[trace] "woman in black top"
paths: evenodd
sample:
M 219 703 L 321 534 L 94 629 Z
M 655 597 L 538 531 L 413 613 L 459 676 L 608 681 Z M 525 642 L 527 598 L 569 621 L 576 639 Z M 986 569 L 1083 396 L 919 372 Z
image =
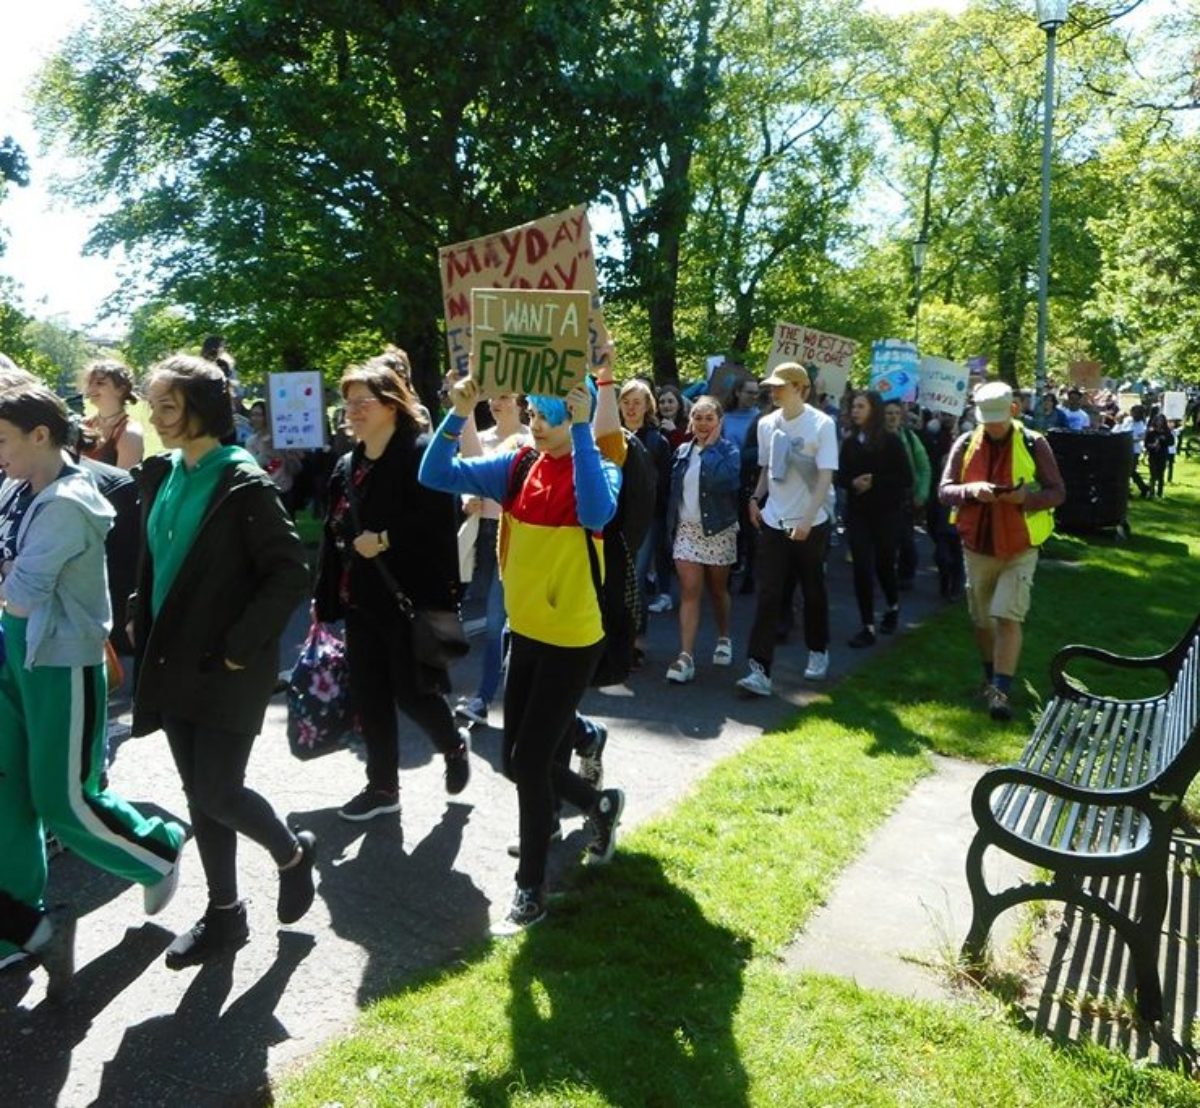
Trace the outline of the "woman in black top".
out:
M 1164 484 L 1170 449 L 1174 444 L 1174 437 L 1164 413 L 1157 413 L 1151 420 L 1144 442 L 1150 477 L 1149 487 L 1151 496 L 1157 495 L 1160 499 L 1164 492 Z
M 896 557 L 902 509 L 906 498 L 910 498 L 913 480 L 904 448 L 898 437 L 886 430 L 881 396 L 873 390 L 858 392 L 851 405 L 852 432 L 842 442 L 836 483 L 847 491 L 846 528 L 852 554 L 855 588 L 863 628 L 848 641 L 851 647 L 866 647 L 877 641 L 874 611 L 874 576 L 878 577 L 887 607 L 878 629 L 887 635 L 897 630 L 899 615 Z
M 422 486 L 416 476 L 430 434 L 414 392 L 391 367 L 378 360 L 347 370 L 340 384 L 356 446 L 337 463 L 331 481 L 315 600 L 315 617 L 323 623 L 344 618 L 351 698 L 367 748 L 367 786 L 339 810 L 345 820 L 360 821 L 400 810 L 398 737 L 395 711 L 396 705 L 426 733 L 444 757 L 447 792 L 459 794 L 469 781 L 469 737 L 458 730 L 445 695 L 449 690 L 449 673 L 414 656 L 410 625 L 374 560 L 380 557 L 401 590 L 416 608 L 457 609 L 459 588 L 454 497 Z

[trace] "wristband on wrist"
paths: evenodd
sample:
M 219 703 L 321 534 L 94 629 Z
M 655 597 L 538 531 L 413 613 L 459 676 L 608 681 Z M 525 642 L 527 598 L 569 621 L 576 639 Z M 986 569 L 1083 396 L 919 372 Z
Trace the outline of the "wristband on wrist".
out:
M 613 386 L 615 382 L 612 378 L 608 380 L 598 380 L 596 384 L 598 388 L 607 387 Z

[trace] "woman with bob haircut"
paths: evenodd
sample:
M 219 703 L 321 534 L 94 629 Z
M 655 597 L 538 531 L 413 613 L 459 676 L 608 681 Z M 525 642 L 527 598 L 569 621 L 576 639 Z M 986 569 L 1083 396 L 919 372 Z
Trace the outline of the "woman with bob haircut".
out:
M 85 456 L 99 462 L 129 470 L 143 459 L 144 439 L 141 425 L 129 419 L 127 408 L 136 401 L 132 371 L 121 362 L 111 359 L 103 359 L 89 363 L 83 372 L 82 390 L 86 398 L 95 407 L 95 413 L 81 421 L 85 435 L 91 443 L 84 451 Z
M 208 907 L 201 919 L 167 948 L 166 963 L 172 970 L 202 962 L 219 952 L 243 945 L 249 934 L 245 904 L 239 900 L 236 866 L 238 833 L 266 848 L 279 869 L 278 920 L 285 924 L 297 922 L 311 906 L 316 840 L 310 831 L 293 832 L 267 801 L 244 784 L 246 766 L 277 679 L 280 637 L 294 609 L 306 596 L 309 577 L 301 542 L 272 482 L 243 447 L 220 443 L 233 429 L 233 412 L 227 379 L 218 367 L 200 358 L 176 354 L 153 366 L 146 381 L 151 421 L 169 453 L 150 458 L 137 470 L 142 502 L 142 540 L 138 590 L 131 599 L 132 639 L 139 658 L 132 731 L 139 736 L 161 728 L 166 734 L 188 800 L 194 834 L 208 888 Z
M 446 696 L 450 686 L 448 671 L 414 655 L 410 622 L 374 560 L 379 559 L 415 609 L 456 610 L 459 594 L 456 517 L 453 497 L 422 487 L 416 476 L 429 436 L 415 394 L 395 370 L 377 359 L 348 369 L 339 384 L 356 446 L 339 460 L 332 475 L 314 601 L 316 619 L 324 623 L 344 619 L 351 698 L 367 748 L 366 784 L 362 790 L 338 811 L 345 820 L 363 821 L 400 811 L 397 705 L 430 739 L 444 759 L 445 788 L 453 796 L 468 784 L 470 743 L 466 730 L 459 731 Z
M 184 830 L 178 823 L 147 816 L 102 785 L 107 728 L 104 643 L 112 622 L 105 570 L 105 539 L 115 513 L 85 472 L 67 460 L 64 450 L 70 434 L 69 413 L 61 400 L 40 383 L 21 383 L 19 377 L 0 394 L 0 465 L 6 477 L 0 493 L 0 595 L 4 656 L 0 671 L 0 889 L 24 909 L 24 926 L 35 924 L 24 948 L 37 949 L 50 923 L 41 920 L 47 876 L 44 829 L 49 829 L 70 850 L 106 871 L 143 885 L 146 913 L 161 912 L 175 891 Z M 13 951 L 0 948 L 0 959 Z

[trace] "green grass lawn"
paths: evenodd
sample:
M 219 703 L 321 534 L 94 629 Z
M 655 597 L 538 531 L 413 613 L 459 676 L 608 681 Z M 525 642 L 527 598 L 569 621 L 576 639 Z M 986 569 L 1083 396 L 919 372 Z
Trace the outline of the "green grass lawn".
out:
M 1029 687 L 1017 690 L 1018 721 L 994 726 L 971 701 L 980 680 L 963 609 L 947 610 L 834 688 L 792 724 L 717 767 L 674 811 L 625 837 L 613 864 L 600 874 L 578 872 L 546 923 L 513 941 L 478 946 L 462 964 L 407 983 L 364 1013 L 357 1029 L 279 1085 L 278 1102 L 299 1105 L 1137 1105 L 1200 1105 L 1200 1087 L 1179 1074 L 1140 1065 L 1092 1045 L 1058 1045 L 1022 1030 L 1001 1002 L 986 995 L 952 1006 L 896 999 L 833 978 L 784 972 L 778 954 L 828 895 L 839 872 L 930 764 L 929 750 L 991 762 L 1011 759 L 1022 746 L 1055 650 L 1077 640 L 1132 653 L 1162 650 L 1188 626 L 1200 602 L 1200 464 L 1179 465 L 1169 501 L 1133 504 L 1133 538 L 1129 541 L 1056 542 L 1039 570 L 1021 671 Z

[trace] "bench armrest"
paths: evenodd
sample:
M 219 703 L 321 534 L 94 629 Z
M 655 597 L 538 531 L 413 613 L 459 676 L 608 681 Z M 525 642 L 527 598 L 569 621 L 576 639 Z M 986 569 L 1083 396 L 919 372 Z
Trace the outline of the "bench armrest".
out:
M 1181 798 L 1148 793 L 1144 786 L 1110 789 L 1083 787 L 1060 780 L 1052 776 L 1013 765 L 1008 765 L 989 770 L 975 783 L 972 796 L 972 812 L 978 826 L 988 825 L 1000 829 L 991 806 L 991 795 L 999 788 L 1010 784 L 1027 786 L 1068 802 L 1107 807 L 1128 807 L 1141 811 L 1154 822 L 1164 818 L 1167 812 L 1178 804 Z
M 1133 657 L 1116 654 L 1096 647 L 1081 645 L 1068 645 L 1058 651 L 1051 663 L 1050 670 L 1051 681 L 1056 695 L 1074 699 L 1087 691 L 1065 674 L 1066 667 L 1073 661 L 1081 658 L 1102 663 L 1116 668 L 1129 669 L 1159 669 L 1170 682 L 1175 678 L 1178 665 L 1175 650 L 1155 656 Z

